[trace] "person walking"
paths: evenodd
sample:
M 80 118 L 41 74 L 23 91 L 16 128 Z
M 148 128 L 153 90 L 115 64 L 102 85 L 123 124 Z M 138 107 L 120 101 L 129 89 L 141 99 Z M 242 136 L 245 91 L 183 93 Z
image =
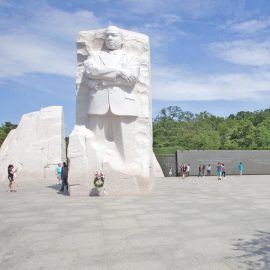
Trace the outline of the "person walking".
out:
M 243 173 L 243 164 L 241 161 L 238 166 L 240 177 Z
M 217 167 L 217 172 L 218 180 L 221 180 L 222 168 L 222 166 L 220 162 L 218 162 Z
M 60 192 L 64 191 L 65 186 L 67 191 L 69 190 L 68 187 L 68 168 L 66 162 L 63 162 L 62 170 L 61 173 L 61 177 L 62 183 L 60 191 L 62 191 Z
M 211 174 L 211 165 L 209 163 L 207 166 L 207 176 L 210 176 Z
M 222 163 L 222 175 L 223 179 L 226 179 L 226 172 L 225 165 L 226 164 Z
M 59 182 L 61 182 L 61 179 L 62 167 L 60 162 L 57 166 L 56 171 L 56 175 Z

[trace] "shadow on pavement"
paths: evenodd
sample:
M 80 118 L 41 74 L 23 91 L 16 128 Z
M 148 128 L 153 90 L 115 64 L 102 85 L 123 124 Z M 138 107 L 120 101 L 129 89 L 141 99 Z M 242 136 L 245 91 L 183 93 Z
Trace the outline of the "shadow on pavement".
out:
M 47 188 L 50 188 L 58 191 L 57 194 L 65 196 L 70 196 L 69 190 L 68 192 L 66 189 L 62 192 L 61 190 L 60 192 L 61 186 L 60 182 L 59 184 L 58 184 L 47 186 Z
M 237 268 L 239 269 L 254 270 L 263 270 L 270 269 L 270 233 L 268 232 L 261 231 L 257 231 L 257 233 L 253 235 L 253 239 L 246 241 L 243 239 L 238 239 L 238 243 L 234 244 L 234 250 L 240 251 L 240 252 L 244 254 L 236 257 L 239 261 L 240 262 L 242 267 Z

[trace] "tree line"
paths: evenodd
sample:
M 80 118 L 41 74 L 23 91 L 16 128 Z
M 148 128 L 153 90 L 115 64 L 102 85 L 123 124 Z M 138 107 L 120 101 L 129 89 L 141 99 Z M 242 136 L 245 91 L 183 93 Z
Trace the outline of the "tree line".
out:
M 10 122 L 6 122 L 0 126 L 0 146 L 1 146 L 8 134 L 11 130 L 16 128 L 18 126 L 14 124 L 13 124 Z
M 234 150 L 238 149 L 245 150 L 253 150 L 257 149 L 264 150 L 270 149 L 270 109 L 262 110 L 253 112 L 241 111 L 236 114 L 232 114 L 227 117 L 221 117 L 213 115 L 205 111 L 197 114 L 188 111 L 184 111 L 178 106 L 171 106 L 161 110 L 157 116 L 153 119 L 153 146 L 156 154 L 167 154 L 174 153 L 178 150 Z
M 221 117 L 213 115 L 205 111 L 195 114 L 189 111 L 184 111 L 178 106 L 171 106 L 162 109 L 159 113 L 153 120 L 153 146 L 156 154 L 169 154 L 174 153 L 178 150 L 235 150 L 239 149 L 244 150 L 253 150 L 257 149 L 264 150 L 270 149 L 270 109 L 267 109 L 253 112 L 241 111 L 236 114 L 232 114 L 227 117 Z M 6 122 L 0 126 L 0 146 L 1 146 L 9 132 L 18 126 L 10 122 Z

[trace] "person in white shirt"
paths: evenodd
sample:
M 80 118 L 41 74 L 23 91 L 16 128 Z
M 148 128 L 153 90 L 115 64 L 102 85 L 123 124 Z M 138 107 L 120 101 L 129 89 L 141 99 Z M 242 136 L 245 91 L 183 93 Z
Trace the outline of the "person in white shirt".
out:
M 207 166 L 207 176 L 210 176 L 211 174 L 211 165 L 209 163 Z

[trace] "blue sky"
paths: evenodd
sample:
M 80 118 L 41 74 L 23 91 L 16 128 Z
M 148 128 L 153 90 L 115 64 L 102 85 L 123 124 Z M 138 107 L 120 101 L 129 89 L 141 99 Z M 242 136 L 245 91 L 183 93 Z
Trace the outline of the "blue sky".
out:
M 157 114 L 160 109 L 172 105 L 176 105 L 193 112 L 208 111 L 213 114 L 225 116 L 243 110 L 257 110 L 270 108 L 270 0 L 138 0 L 134 1 L 128 0 L 17 0 L 0 0 L 0 124 L 9 121 L 17 124 L 22 114 L 38 110 L 45 106 L 64 105 L 66 130 L 67 135 L 73 128 L 75 116 L 76 35 L 80 31 L 107 27 L 109 25 L 116 25 L 122 28 L 150 35 L 152 78 L 153 116 Z

